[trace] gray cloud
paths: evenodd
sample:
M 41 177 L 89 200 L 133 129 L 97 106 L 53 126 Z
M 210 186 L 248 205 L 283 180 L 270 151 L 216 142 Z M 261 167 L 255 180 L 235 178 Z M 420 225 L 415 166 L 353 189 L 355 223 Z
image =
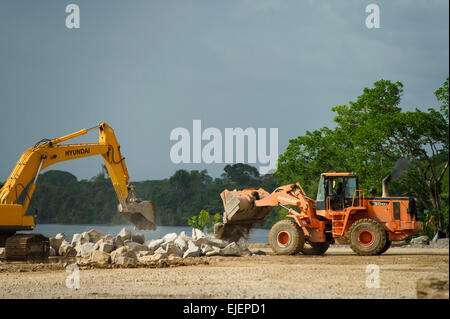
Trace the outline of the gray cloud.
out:
M 170 131 L 178 126 L 192 130 L 192 119 L 201 119 L 204 127 L 216 127 L 222 130 L 227 127 L 279 127 L 279 153 L 283 152 L 289 139 L 325 125 L 333 126 L 331 107 L 356 99 L 365 87 L 382 78 L 404 82 L 405 88 L 402 106 L 407 109 L 437 106 L 433 93 L 448 75 L 448 1 L 377 1 L 381 11 L 381 29 L 369 30 L 364 26 L 366 1 L 200 1 L 75 1 L 81 9 L 81 27 L 78 31 L 65 29 L 65 4 L 59 1 L 7 1 L 0 4 L 0 90 L 2 114 L 0 120 L 3 152 L 0 161 L 0 180 L 6 179 L 22 152 L 42 137 L 56 137 L 105 121 L 116 130 L 132 179 L 137 180 L 169 177 L 177 169 L 207 169 L 214 175 L 220 174 L 223 164 L 175 165 L 170 162 L 169 151 L 173 143 L 169 141 Z M 51 168 L 68 170 L 81 178 L 88 178 L 100 171 L 101 159 L 94 158 L 56 165 Z M 97 135 L 93 133 L 79 141 L 96 141 Z

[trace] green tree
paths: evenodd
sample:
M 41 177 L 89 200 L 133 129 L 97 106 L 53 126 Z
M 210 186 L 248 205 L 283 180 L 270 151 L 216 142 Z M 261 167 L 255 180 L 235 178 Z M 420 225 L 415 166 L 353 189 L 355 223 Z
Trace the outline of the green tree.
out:
M 214 224 L 218 223 L 221 217 L 219 213 L 214 214 L 212 221 L 210 215 L 207 211 L 203 210 L 201 210 L 198 216 L 193 216 L 189 218 L 188 223 L 191 227 L 196 228 L 204 232 L 206 227 L 206 232 L 210 234 L 214 232 Z
M 254 181 L 260 177 L 258 170 L 254 167 L 247 164 L 241 163 L 230 165 L 226 165 L 224 168 L 225 173 L 221 174 L 224 179 L 236 184 L 237 185 L 246 185 Z
M 403 157 L 410 160 L 411 164 L 401 181 L 404 195 L 416 196 L 424 208 L 432 210 L 442 211 L 440 186 L 448 165 L 448 80 L 434 93 L 441 104 L 440 111 L 430 108 L 426 111 L 419 110 L 403 112 L 399 106 L 403 89 L 402 83 L 383 80 L 375 82 L 373 88 L 365 88 L 362 95 L 354 102 L 332 108 L 336 115 L 333 121 L 337 124 L 335 129 L 323 128 L 291 140 L 285 153 L 280 156 L 276 174 L 282 183 L 298 180 L 305 184 L 305 191 L 310 192 L 315 188 L 319 174 L 325 171 L 353 171 L 359 174 L 364 188 L 381 185 L 381 181 L 392 169 L 396 160 Z M 439 229 L 445 229 L 445 218 L 439 218 Z

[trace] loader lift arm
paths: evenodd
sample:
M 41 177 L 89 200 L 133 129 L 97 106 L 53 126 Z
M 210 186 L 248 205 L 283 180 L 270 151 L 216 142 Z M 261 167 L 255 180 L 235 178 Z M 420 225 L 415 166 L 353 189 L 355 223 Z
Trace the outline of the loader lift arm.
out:
M 34 226 L 34 217 L 25 215 L 35 189 L 38 177 L 42 170 L 59 162 L 73 160 L 92 156 L 101 155 L 103 159 L 110 178 L 119 201 L 118 211 L 134 224 L 137 229 L 156 229 L 156 210 L 154 204 L 150 201 L 145 201 L 135 198 L 134 187 L 129 184 L 129 176 L 125 161 L 120 151 L 120 146 L 115 136 L 114 130 L 107 123 L 99 123 L 99 125 L 89 129 L 84 129 L 59 138 L 42 140 L 24 152 L 15 166 L 11 174 L 0 190 L 0 231 L 12 233 L 21 230 L 32 230 Z M 95 129 L 99 130 L 99 143 L 59 144 L 66 141 L 86 134 Z M 19 201 L 24 190 L 26 193 L 21 204 Z

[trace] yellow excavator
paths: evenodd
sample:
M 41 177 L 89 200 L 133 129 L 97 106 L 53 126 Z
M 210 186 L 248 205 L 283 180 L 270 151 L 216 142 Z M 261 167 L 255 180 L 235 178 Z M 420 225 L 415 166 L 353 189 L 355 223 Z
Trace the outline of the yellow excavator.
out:
M 56 139 L 43 139 L 23 153 L 4 185 L 0 189 L 0 247 L 5 247 L 6 259 L 19 260 L 47 258 L 49 253 L 49 239 L 40 234 L 26 233 L 16 234 L 17 231 L 26 231 L 33 230 L 35 225 L 34 217 L 26 215 L 40 172 L 49 166 L 59 162 L 83 158 L 98 155 L 102 156 L 119 201 L 118 211 L 138 229 L 156 230 L 156 208 L 153 202 L 136 198 L 134 186 L 129 183 L 129 177 L 124 158 L 120 151 L 120 146 L 111 127 L 105 123 L 99 123 L 99 125 L 88 129 L 84 129 Z M 65 141 L 84 135 L 95 129 L 99 130 L 99 143 L 59 144 Z

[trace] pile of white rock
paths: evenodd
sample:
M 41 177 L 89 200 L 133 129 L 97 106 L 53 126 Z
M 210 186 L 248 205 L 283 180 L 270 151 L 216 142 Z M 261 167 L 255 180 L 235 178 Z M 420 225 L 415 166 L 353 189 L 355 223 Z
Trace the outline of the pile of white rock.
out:
M 115 236 L 109 235 L 104 235 L 93 229 L 87 232 L 80 234 L 74 234 L 70 243 L 64 234 L 60 233 L 50 239 L 50 256 L 77 257 L 83 260 L 87 260 L 98 265 L 105 265 L 134 266 L 139 263 L 142 264 L 150 264 L 166 258 L 170 259 L 218 255 L 223 256 L 239 256 L 252 254 L 246 246 L 245 242 L 227 242 L 206 234 L 197 229 L 192 229 L 192 236 L 190 237 L 183 232 L 177 235 L 176 233 L 169 233 L 159 239 L 156 239 L 146 242 L 143 234 L 139 233 L 132 233 L 128 228 L 124 228 Z

